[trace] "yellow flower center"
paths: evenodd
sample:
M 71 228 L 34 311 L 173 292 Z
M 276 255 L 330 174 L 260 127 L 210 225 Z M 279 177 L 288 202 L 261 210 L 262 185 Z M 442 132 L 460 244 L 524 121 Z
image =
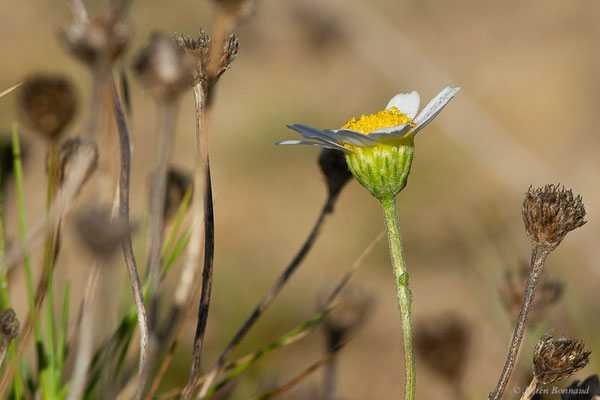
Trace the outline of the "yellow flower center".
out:
M 357 121 L 354 117 L 342 126 L 342 129 L 351 129 L 363 133 L 365 135 L 375 130 L 385 128 L 392 127 L 409 123 L 412 124 L 412 120 L 402 113 L 395 107 L 389 107 L 391 108 L 378 112 L 377 114 L 365 115 L 363 114 Z

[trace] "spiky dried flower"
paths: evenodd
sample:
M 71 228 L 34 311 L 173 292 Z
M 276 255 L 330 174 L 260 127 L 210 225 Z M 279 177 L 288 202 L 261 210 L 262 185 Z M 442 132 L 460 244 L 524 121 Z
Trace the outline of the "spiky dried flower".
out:
M 499 291 L 500 297 L 505 308 L 509 315 L 516 321 L 521 307 L 529 271 L 529 268 L 525 265 L 521 265 L 517 273 L 511 270 L 506 270 L 499 282 Z M 559 301 L 563 293 L 563 283 L 557 280 L 552 279 L 546 275 L 542 275 L 538 284 L 528 319 L 529 323 L 534 323 L 543 318 L 551 307 Z
M 325 177 L 330 197 L 335 199 L 343 188 L 352 177 L 352 174 L 348 168 L 343 152 L 336 150 L 323 148 L 319 154 L 318 162 L 322 172 Z M 328 211 L 333 211 L 333 207 Z
M 159 99 L 168 101 L 177 97 L 183 90 L 189 86 L 192 81 L 195 67 L 195 62 L 194 58 L 182 48 L 162 33 L 156 32 L 151 36 L 149 45 L 136 57 L 133 67 L 139 78 L 148 89 Z
M 585 351 L 583 341 L 561 337 L 556 339 L 552 338 L 552 331 L 549 331 L 536 343 L 533 358 L 533 364 L 534 376 L 543 386 L 563 379 L 569 376 L 583 368 L 589 363 L 589 356 L 592 351 Z
M 445 314 L 438 318 L 432 318 L 423 322 L 419 325 L 415 335 L 415 343 L 417 352 L 421 357 L 426 365 L 434 372 L 446 380 L 455 383 L 462 378 L 467 362 L 471 340 L 468 325 L 459 315 Z
M 371 293 L 359 287 L 353 286 L 347 287 L 336 296 L 336 301 L 339 301 L 339 305 L 324 318 L 323 321 L 327 336 L 329 349 L 334 350 L 341 344 L 348 334 L 360 326 L 365 322 L 373 308 L 374 300 Z M 328 289 L 321 293 L 321 298 L 319 302 L 322 307 L 331 294 L 331 290 Z
M 16 316 L 15 312 L 11 307 L 0 312 L 0 328 L 3 335 L 8 339 L 12 339 L 18 335 L 20 326 L 20 323 Z
M 165 201 L 164 218 L 167 219 L 174 215 L 188 190 L 192 189 L 192 178 L 187 174 L 175 168 L 170 168 L 167 172 L 167 179 L 165 195 Z
M 220 55 L 215 76 L 211 77 L 208 76 L 208 69 L 211 58 L 212 46 L 212 41 L 205 31 L 201 28 L 197 37 L 189 37 L 179 34 L 175 34 L 175 41 L 180 47 L 184 49 L 194 57 L 196 61 L 196 67 L 194 71 L 194 84 L 199 84 L 208 85 L 216 82 L 229 67 L 238 55 L 239 49 L 239 43 L 235 35 L 231 34 L 226 38 L 223 49 Z
M 133 24 L 120 18 L 120 15 L 113 15 L 108 17 L 103 17 L 97 16 L 84 23 L 76 22 L 70 27 L 63 31 L 59 35 L 69 52 L 81 61 L 90 66 L 110 67 L 114 62 L 123 52 L 130 40 L 133 34 Z
M 550 250 L 555 249 L 569 232 L 587 223 L 584 219 L 586 213 L 581 195 L 574 196 L 572 190 L 550 184 L 540 188 L 534 189 L 530 187 L 523 202 L 522 213 L 526 231 L 532 243 Z
M 577 380 L 572 383 L 569 387 L 565 389 L 561 396 L 561 400 L 592 400 L 600 398 L 600 383 L 598 375 L 591 375 L 581 383 Z
M 19 101 L 20 111 L 27 121 L 35 131 L 50 140 L 55 142 L 74 117 L 77 107 L 77 101 L 74 88 L 70 82 L 64 77 L 41 74 L 28 77 L 23 84 L 20 92 Z
M 127 238 L 131 231 L 129 224 L 117 218 L 112 218 L 110 210 L 107 208 L 99 206 L 95 206 L 87 209 L 77 215 L 75 221 L 75 226 L 82 242 L 93 255 L 102 261 L 109 262 L 116 253 L 123 241 Z

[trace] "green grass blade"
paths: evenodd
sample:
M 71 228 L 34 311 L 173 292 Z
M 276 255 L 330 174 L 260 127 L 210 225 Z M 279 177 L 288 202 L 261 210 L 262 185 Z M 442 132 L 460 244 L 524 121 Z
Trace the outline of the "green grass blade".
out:
M 169 270 L 185 249 L 188 243 L 191 236 L 191 230 L 187 230 L 179 239 L 175 245 L 171 254 L 162 271 L 161 278 L 164 279 Z
M 57 344 L 57 351 L 56 368 L 57 372 L 61 373 L 62 372 L 64 360 L 66 339 L 68 331 L 68 318 L 70 298 L 70 280 L 68 280 L 65 289 L 62 309 L 61 316 L 61 322 Z
M 17 200 L 18 215 L 20 238 L 23 246 L 25 246 L 27 230 L 25 212 L 25 202 L 23 186 L 23 176 L 18 125 L 14 122 L 12 136 L 14 172 Z M 36 313 L 34 301 L 34 294 L 33 279 L 30 258 L 28 249 L 24 248 L 24 265 L 30 316 L 33 322 L 36 342 L 41 342 L 41 332 L 38 319 Z

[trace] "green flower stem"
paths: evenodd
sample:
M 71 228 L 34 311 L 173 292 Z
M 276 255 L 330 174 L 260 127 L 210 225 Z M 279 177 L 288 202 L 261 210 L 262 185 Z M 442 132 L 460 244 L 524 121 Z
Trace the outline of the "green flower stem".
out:
M 414 400 L 415 396 L 416 376 L 412 332 L 412 326 L 411 307 L 412 297 L 408 283 L 408 274 L 406 268 L 398 222 L 395 197 L 388 197 L 379 199 L 383 208 L 386 225 L 395 281 L 399 309 L 402 327 L 405 364 L 405 400 Z

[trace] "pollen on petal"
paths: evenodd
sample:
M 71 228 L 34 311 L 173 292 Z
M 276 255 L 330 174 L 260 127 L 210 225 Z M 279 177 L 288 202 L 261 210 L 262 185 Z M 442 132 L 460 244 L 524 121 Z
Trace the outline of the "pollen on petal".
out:
M 391 108 L 378 112 L 377 114 L 365 115 L 364 114 L 357 120 L 353 117 L 352 119 L 342 126 L 342 129 L 351 129 L 362 133 L 366 135 L 375 130 L 379 129 L 392 127 L 409 123 L 411 123 L 411 119 L 401 112 L 395 107 L 389 107 Z

